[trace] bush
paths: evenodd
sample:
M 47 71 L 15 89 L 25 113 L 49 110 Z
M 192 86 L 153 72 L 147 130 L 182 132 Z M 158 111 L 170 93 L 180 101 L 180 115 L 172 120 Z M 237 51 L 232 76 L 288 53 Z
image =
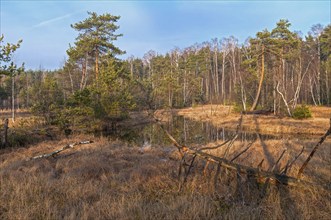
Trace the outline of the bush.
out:
M 312 117 L 310 108 L 309 107 L 305 105 L 301 105 L 301 106 L 296 107 L 293 112 L 293 118 L 297 119 L 301 119 L 310 118 Z

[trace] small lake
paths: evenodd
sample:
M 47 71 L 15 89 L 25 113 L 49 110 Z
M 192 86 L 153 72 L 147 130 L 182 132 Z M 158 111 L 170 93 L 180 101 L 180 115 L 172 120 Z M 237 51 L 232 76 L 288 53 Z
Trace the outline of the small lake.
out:
M 168 130 L 173 137 L 181 144 L 188 145 L 199 144 L 203 145 L 211 142 L 220 141 L 224 141 L 232 137 L 236 132 L 223 127 L 216 127 L 209 122 L 200 122 L 191 120 L 181 116 L 171 116 L 167 122 L 163 122 L 164 128 Z M 121 140 L 130 142 L 138 145 L 142 145 L 145 143 L 149 143 L 153 145 L 158 145 L 162 146 L 171 145 L 171 142 L 157 123 L 151 123 L 127 128 L 118 128 L 110 132 L 104 132 L 98 135 L 106 136 L 112 138 L 117 138 Z M 255 140 L 259 135 L 262 140 L 277 139 L 282 139 L 279 136 L 267 135 L 245 132 L 241 132 L 236 140 L 247 141 Z

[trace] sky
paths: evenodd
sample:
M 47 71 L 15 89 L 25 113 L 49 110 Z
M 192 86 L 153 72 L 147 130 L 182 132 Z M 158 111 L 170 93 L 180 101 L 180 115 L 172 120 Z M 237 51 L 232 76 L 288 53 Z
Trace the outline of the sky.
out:
M 311 1 L 212 1 L 135 1 L 59 0 L 55 1 L 31 0 L 0 0 L 0 31 L 5 37 L 4 42 L 14 43 L 23 38 L 23 42 L 20 49 L 15 52 L 14 61 L 19 64 L 24 62 L 26 69 L 38 69 L 51 70 L 61 68 L 66 58 L 66 51 L 79 34 L 69 26 L 83 20 L 88 17 L 87 11 L 95 12 L 99 14 L 108 13 L 121 16 L 119 21 L 120 29 L 116 32 L 123 34 L 114 44 L 127 53 L 119 57 L 124 59 L 130 56 L 141 57 L 150 50 L 163 54 L 177 47 L 181 49 L 216 38 L 221 39 L 225 37 L 234 36 L 242 43 L 249 37 L 254 37 L 257 32 L 265 29 L 272 30 L 280 19 L 288 19 L 292 25 L 290 29 L 294 31 L 301 31 L 304 37 L 315 23 L 325 26 L 331 23 L 331 0 L 320 1 L 316 0 Z

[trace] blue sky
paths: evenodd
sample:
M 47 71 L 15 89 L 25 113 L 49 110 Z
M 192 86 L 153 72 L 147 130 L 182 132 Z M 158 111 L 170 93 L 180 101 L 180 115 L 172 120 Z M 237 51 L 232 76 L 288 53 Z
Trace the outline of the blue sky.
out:
M 119 22 L 120 28 L 118 32 L 124 35 L 115 44 L 128 53 L 121 58 L 132 56 L 141 57 L 150 50 L 154 50 L 160 53 L 165 53 L 176 47 L 183 48 L 215 38 L 228 37 L 232 35 L 239 39 L 239 42 L 244 42 L 247 37 L 254 36 L 256 32 L 266 28 L 270 30 L 275 27 L 276 22 L 283 18 L 288 19 L 292 24 L 291 30 L 301 31 L 305 35 L 310 29 L 312 25 L 319 23 L 325 26 L 330 24 L 330 19 L 331 4 L 329 0 L 323 1 L 118 1 L 74 0 L 70 1 L 60 0 L 55 1 L 29 0 L 1 0 L 1 23 L 0 30 L 5 36 L 5 42 L 13 43 L 23 38 L 22 47 L 15 53 L 15 61 L 19 63 L 24 62 L 27 69 L 56 69 L 62 66 L 69 44 L 74 42 L 77 34 L 69 25 L 81 21 L 87 17 L 87 10 L 99 13 L 109 13 L 122 16 Z

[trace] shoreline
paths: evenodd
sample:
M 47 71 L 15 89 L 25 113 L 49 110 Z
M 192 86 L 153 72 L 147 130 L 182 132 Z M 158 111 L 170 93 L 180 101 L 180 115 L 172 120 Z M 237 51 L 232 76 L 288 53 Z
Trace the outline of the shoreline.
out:
M 311 107 L 313 118 L 300 120 L 287 117 L 280 117 L 273 115 L 244 115 L 242 126 L 243 131 L 262 134 L 283 135 L 311 135 L 316 136 L 323 135 L 329 126 L 330 120 L 327 116 L 329 114 L 331 118 L 331 107 Z M 217 127 L 223 127 L 229 129 L 236 129 L 240 115 L 241 114 L 233 112 L 233 107 L 229 106 L 215 105 L 205 105 L 181 109 L 163 110 L 158 110 L 155 112 L 155 116 L 162 121 L 168 120 L 172 115 L 182 116 L 192 120 L 211 123 Z

